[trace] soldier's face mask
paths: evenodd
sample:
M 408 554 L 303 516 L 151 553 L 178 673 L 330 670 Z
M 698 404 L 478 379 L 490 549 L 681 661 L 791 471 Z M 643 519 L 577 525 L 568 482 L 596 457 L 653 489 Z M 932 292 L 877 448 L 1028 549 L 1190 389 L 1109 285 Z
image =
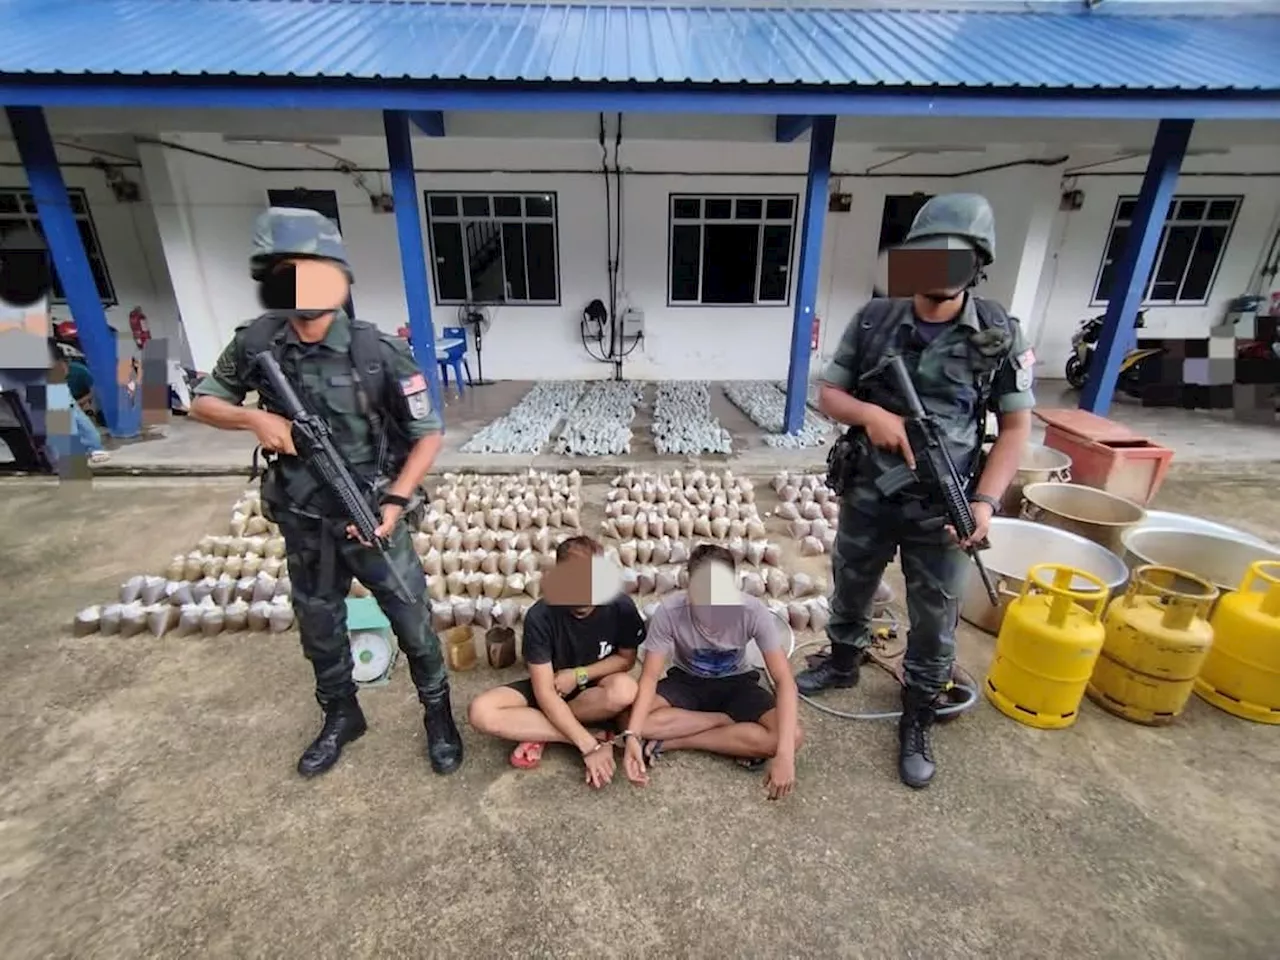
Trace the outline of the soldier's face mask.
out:
M 259 282 L 259 299 L 262 306 L 269 311 L 289 312 L 301 320 L 318 319 L 342 307 L 349 296 L 349 279 L 340 266 L 330 261 L 315 259 L 282 260 Z
M 943 303 L 961 294 L 977 280 L 980 268 L 979 260 L 971 249 L 957 249 L 918 247 L 906 247 L 889 250 L 888 262 L 887 292 L 890 297 L 909 297 L 920 295 L 935 303 Z

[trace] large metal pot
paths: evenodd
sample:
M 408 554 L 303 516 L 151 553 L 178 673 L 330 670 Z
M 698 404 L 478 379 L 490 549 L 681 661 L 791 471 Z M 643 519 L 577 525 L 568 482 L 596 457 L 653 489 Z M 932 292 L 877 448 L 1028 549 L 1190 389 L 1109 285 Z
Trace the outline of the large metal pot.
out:
M 1224 593 L 1238 589 L 1249 567 L 1256 561 L 1280 561 L 1280 548 L 1230 537 L 1176 529 L 1146 527 L 1130 530 L 1125 539 L 1125 559 L 1131 568 L 1149 564 L 1171 567 L 1210 581 Z
M 1090 487 L 1057 482 L 1041 482 L 1027 485 L 1023 490 L 1022 518 L 1082 536 L 1106 548 L 1118 556 L 1124 555 L 1123 534 L 1146 518 L 1145 508 L 1127 499 Z
M 1021 591 L 1028 570 L 1038 563 L 1062 564 L 1091 574 L 1102 580 L 1113 593 L 1125 586 L 1129 572 L 1121 558 L 1088 539 L 1069 532 L 1018 519 L 996 517 L 991 522 L 988 537 L 991 547 L 980 554 L 1000 595 L 1000 606 L 992 607 L 975 565 L 971 564 L 961 607 L 961 617 L 969 623 L 992 634 L 998 633 L 1009 602 Z M 1074 589 L 1096 589 L 1089 581 L 1078 577 L 1072 583 Z
M 1147 510 L 1146 518 L 1132 529 L 1169 529 L 1195 533 L 1200 533 L 1257 544 L 1266 547 L 1273 546 L 1263 539 L 1236 528 L 1190 515 L 1156 510 Z
M 1003 498 L 1003 510 L 1006 515 L 1016 515 L 1022 502 L 1024 488 L 1031 484 L 1053 481 L 1070 482 L 1071 457 L 1061 451 L 1039 444 L 1029 444 L 1020 459 L 1019 467 Z

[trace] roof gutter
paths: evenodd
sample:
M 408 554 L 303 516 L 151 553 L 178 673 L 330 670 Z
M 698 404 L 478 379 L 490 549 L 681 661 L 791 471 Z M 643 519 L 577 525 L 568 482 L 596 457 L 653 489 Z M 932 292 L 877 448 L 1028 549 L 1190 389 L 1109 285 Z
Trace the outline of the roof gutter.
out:
M 1073 118 L 1130 120 L 1193 119 L 1280 120 L 1280 91 L 1132 91 L 1030 88 L 869 87 L 696 84 L 433 83 L 345 78 L 314 79 L 54 76 L 0 75 L 0 102 L 16 106 L 103 108 L 436 110 L 457 111 L 680 113 L 1027 118 Z

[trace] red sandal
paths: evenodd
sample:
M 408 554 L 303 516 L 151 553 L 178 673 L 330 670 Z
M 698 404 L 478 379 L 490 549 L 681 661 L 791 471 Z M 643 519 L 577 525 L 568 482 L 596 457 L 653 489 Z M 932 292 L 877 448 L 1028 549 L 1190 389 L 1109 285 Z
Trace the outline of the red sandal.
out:
M 510 762 L 512 766 L 522 769 L 531 770 L 539 766 L 546 743 L 528 741 L 518 744 L 510 756 Z

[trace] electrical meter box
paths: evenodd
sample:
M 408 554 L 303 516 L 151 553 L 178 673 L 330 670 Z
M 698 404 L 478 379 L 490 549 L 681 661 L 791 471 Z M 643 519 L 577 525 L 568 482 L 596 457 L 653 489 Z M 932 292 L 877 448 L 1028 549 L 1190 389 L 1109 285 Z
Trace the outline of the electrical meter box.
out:
M 644 311 L 630 306 L 622 313 L 622 335 L 626 338 L 638 338 L 644 336 Z

